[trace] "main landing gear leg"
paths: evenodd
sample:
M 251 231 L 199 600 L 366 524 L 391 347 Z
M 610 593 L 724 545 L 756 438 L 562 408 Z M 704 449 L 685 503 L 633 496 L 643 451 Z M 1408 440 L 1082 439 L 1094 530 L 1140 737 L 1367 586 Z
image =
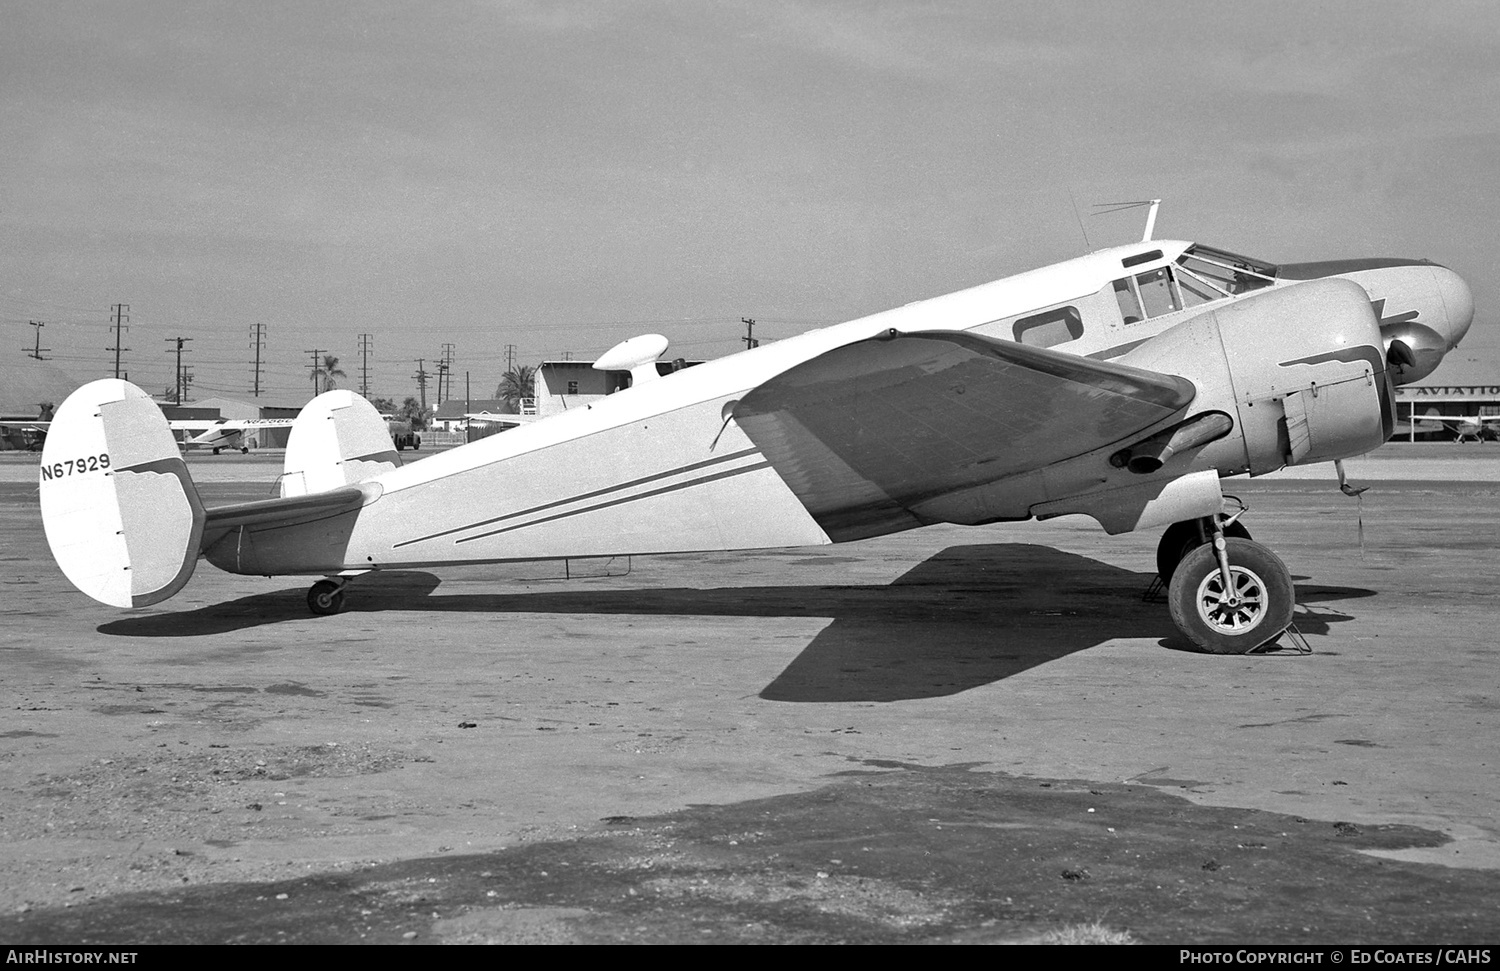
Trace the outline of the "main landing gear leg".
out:
M 1295 605 L 1295 594 L 1290 572 L 1278 556 L 1268 548 L 1249 539 L 1231 536 L 1216 517 L 1202 521 L 1201 528 L 1210 541 L 1191 547 L 1176 565 L 1167 587 L 1169 610 L 1178 629 L 1201 649 L 1214 654 L 1245 654 L 1275 639 L 1291 626 Z
M 334 577 L 321 580 L 311 586 L 307 596 L 308 607 L 312 613 L 322 616 L 338 614 L 343 608 L 345 595 L 343 590 L 349 580 L 342 577 Z

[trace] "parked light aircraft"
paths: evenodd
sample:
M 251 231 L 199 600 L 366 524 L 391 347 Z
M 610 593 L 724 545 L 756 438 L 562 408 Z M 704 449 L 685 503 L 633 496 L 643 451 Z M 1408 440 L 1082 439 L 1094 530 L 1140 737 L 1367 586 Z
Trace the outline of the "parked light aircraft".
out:
M 1472 439 L 1476 442 L 1483 442 L 1487 424 L 1492 432 L 1495 424 L 1500 423 L 1500 415 L 1458 415 L 1424 414 L 1413 419 L 1418 426 L 1426 424 L 1437 425 L 1451 429 L 1455 436 L 1454 441 L 1460 444 Z
M 104 603 L 125 607 L 158 603 L 183 588 L 200 556 L 224 570 L 249 575 L 322 575 L 307 597 L 315 614 L 340 611 L 350 579 L 372 571 L 518 560 L 800 546 L 857 540 L 934 523 L 983 524 L 1084 513 L 1112 534 L 1167 526 L 1159 551 L 1171 616 L 1182 633 L 1207 651 L 1238 654 L 1272 641 L 1292 623 L 1295 593 L 1287 566 L 1225 511 L 1220 478 L 1359 455 L 1384 443 L 1394 427 L 1393 387 L 1428 375 L 1467 332 L 1474 314 L 1469 288 L 1457 273 L 1428 261 L 1374 259 L 1280 266 L 1193 243 L 1148 239 L 808 333 L 660 377 L 650 365 L 666 346 L 656 335 L 626 341 L 597 362 L 636 371 L 634 385 L 593 403 L 403 466 L 378 413 L 364 399 L 340 389 L 315 397 L 294 422 L 278 498 L 205 510 L 156 407 L 140 389 L 120 380 L 99 380 L 75 391 L 58 413 L 42 459 L 40 495 L 47 535 L 60 568 L 78 588 Z
M 213 454 L 218 455 L 223 448 L 237 449 L 247 454 L 252 446 L 265 444 L 258 438 L 251 436 L 256 432 L 278 428 L 290 428 L 294 423 L 294 419 L 221 419 L 201 421 L 188 419 L 169 422 L 169 427 L 173 430 L 194 433 L 183 442 L 186 448 L 211 448 Z
M 44 444 L 50 421 L 22 421 L 12 420 L 0 422 L 0 439 L 11 441 L 12 447 L 29 451 L 39 451 Z

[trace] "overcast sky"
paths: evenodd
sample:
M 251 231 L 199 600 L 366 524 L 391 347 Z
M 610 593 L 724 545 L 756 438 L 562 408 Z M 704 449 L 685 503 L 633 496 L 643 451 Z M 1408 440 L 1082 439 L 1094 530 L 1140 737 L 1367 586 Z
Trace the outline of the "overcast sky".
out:
M 188 336 L 195 395 L 248 393 L 251 327 L 266 325 L 266 386 L 278 397 L 308 397 L 307 349 L 333 352 L 358 388 L 358 334 L 373 333 L 372 393 L 397 398 L 416 393 L 413 372 L 453 343 L 458 395 L 468 370 L 476 398 L 493 391 L 512 343 L 522 364 L 569 352 L 588 358 L 636 332 L 666 333 L 676 356 L 717 357 L 736 349 L 743 315 L 758 319 L 757 336 L 781 337 L 1139 238 L 1142 214 L 1087 217 L 1090 203 L 1164 197 L 1157 236 L 1194 240 L 1279 262 L 1366 256 L 1427 257 L 1457 269 L 1474 287 L 1479 314 L 1468 341 L 1436 377 L 1500 382 L 1494 269 L 1500 244 L 1500 4 L 1486 2 L 831 2 L 760 0 L 713 2 L 77 2 L 0 0 L 0 320 L 8 354 L 30 345 L 36 318 L 58 364 L 85 380 L 111 373 L 109 307 L 130 304 L 126 368 L 152 394 L 173 384 L 169 337 Z

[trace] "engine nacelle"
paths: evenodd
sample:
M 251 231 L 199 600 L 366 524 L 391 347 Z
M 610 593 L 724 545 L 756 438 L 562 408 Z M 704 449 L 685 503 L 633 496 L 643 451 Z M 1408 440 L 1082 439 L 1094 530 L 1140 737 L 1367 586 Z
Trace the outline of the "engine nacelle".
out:
M 1116 361 L 1120 363 L 1187 377 L 1199 387 L 1189 415 L 1221 410 L 1235 419 L 1229 435 L 1205 445 L 1194 464 L 1211 463 L 1223 474 L 1272 472 L 1285 466 L 1333 460 L 1363 454 L 1386 442 L 1394 428 L 1393 394 L 1386 371 L 1386 348 L 1367 292 L 1357 284 L 1343 279 L 1326 279 L 1273 289 L 1206 312 L 1164 331 Z

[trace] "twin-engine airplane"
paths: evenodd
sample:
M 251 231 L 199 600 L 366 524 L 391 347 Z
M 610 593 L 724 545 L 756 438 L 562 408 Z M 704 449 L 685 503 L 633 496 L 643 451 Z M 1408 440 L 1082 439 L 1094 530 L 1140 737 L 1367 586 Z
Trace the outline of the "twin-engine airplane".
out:
M 1186 242 L 1148 239 L 823 329 L 659 377 L 653 365 L 666 340 L 653 335 L 626 341 L 595 364 L 634 371 L 633 386 L 590 404 L 403 466 L 374 407 L 349 391 L 325 392 L 303 409 L 290 434 L 279 498 L 205 510 L 156 405 L 138 388 L 119 380 L 96 381 L 76 391 L 58 412 L 42 458 L 40 496 L 47 534 L 59 567 L 78 588 L 102 602 L 126 608 L 158 603 L 185 586 L 200 555 L 225 571 L 250 575 L 323 575 L 307 596 L 315 614 L 339 612 L 349 579 L 372 571 L 519 560 L 801 546 L 857 540 L 934 523 L 982 524 L 1084 513 L 1112 534 L 1167 526 L 1158 553 L 1172 618 L 1182 633 L 1209 652 L 1244 653 L 1277 638 L 1292 622 L 1295 595 L 1289 569 L 1225 510 L 1219 478 L 1359 455 L 1384 443 L 1394 425 L 1393 386 L 1427 376 L 1466 333 L 1474 314 L 1469 288 L 1455 272 L 1422 260 L 1366 260 L 1279 266 Z

